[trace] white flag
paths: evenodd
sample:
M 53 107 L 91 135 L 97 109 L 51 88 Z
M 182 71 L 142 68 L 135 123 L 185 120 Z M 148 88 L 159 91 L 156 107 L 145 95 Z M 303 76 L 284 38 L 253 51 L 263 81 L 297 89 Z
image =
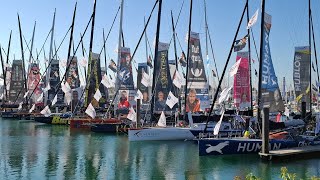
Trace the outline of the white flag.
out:
M 4 63 L 4 68 L 7 68 L 11 66 L 7 63 Z
M 24 98 L 26 98 L 28 94 L 28 90 L 24 95 Z
M 162 127 L 166 127 L 166 118 L 163 111 L 162 111 L 161 115 L 157 124 L 157 126 Z
M 136 117 L 136 113 L 132 107 L 130 107 L 129 112 L 127 116 L 127 119 L 131 120 L 132 122 L 136 122 L 137 121 Z
M 82 67 L 86 67 L 87 63 L 87 60 L 86 59 L 82 59 L 80 62 L 80 64 Z
M 29 111 L 29 113 L 32 113 L 33 112 L 35 108 L 35 104 L 34 103 Z
M 65 67 L 66 67 L 67 63 L 67 61 L 66 60 L 62 60 L 61 62 L 60 60 L 60 66 Z
M 48 105 L 40 112 L 40 113 L 44 115 L 45 117 L 49 117 L 51 115 L 51 111 Z
M 241 60 L 241 57 L 231 68 L 229 71 L 229 76 L 232 77 L 237 73 Z
M 170 108 L 171 110 L 175 104 L 178 103 L 178 98 L 173 95 L 171 91 L 170 91 L 167 98 L 166 103 Z
M 18 110 L 21 110 L 22 108 L 23 102 L 20 102 L 19 105 Z
M 97 89 L 94 95 L 94 97 L 99 103 L 100 98 L 102 97 L 101 93 L 99 89 Z
M 146 87 L 148 87 L 150 83 L 150 77 L 147 73 L 143 72 L 142 75 L 141 83 Z
M 52 101 L 52 106 L 56 104 L 57 100 L 57 93 Z
M 46 87 L 43 89 L 45 93 L 46 92 L 49 91 L 51 89 L 50 84 L 49 82 L 48 82 Z
M 259 10 L 258 8 L 256 11 L 249 21 L 247 27 L 247 29 L 250 29 L 256 22 L 258 18 L 258 14 Z
M 140 99 L 140 100 L 143 99 L 143 95 L 139 89 L 138 88 L 135 98 L 135 100 Z
M 104 76 L 102 78 L 101 83 L 107 88 L 111 88 L 112 86 L 109 80 L 107 75 L 105 73 Z
M 182 85 L 183 84 L 184 84 L 185 79 L 183 77 L 178 71 L 176 71 L 173 79 L 173 83 L 176 87 L 180 89 Z
M 40 102 L 43 101 L 43 94 L 42 92 L 38 98 L 37 98 L 36 102 Z
M 228 99 L 226 98 L 230 97 L 228 95 L 230 91 L 232 88 L 233 87 L 228 87 L 230 88 L 225 88 L 220 94 L 220 96 L 218 102 L 220 104 L 224 101 Z
M 70 104 L 72 100 L 72 93 L 71 92 L 67 92 L 66 94 L 65 92 L 65 102 L 67 105 L 71 105 Z
M 69 82 L 65 82 L 65 84 L 62 83 L 61 86 L 62 90 L 65 94 L 71 91 L 71 89 L 68 83 Z
M 222 121 L 224 114 L 225 110 L 223 109 L 222 108 L 222 113 L 220 119 L 216 125 L 215 126 L 214 131 L 214 135 L 218 135 Z
M 96 114 L 95 110 L 91 103 L 90 103 L 87 108 L 85 112 L 87 114 L 93 119 L 95 118 Z

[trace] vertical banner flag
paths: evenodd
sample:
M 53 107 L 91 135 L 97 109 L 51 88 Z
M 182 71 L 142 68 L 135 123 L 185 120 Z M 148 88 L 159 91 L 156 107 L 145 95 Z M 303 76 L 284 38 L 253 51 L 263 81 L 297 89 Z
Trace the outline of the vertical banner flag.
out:
M 235 76 L 234 77 L 234 82 L 233 95 L 235 106 L 239 108 L 241 104 L 242 109 L 243 108 L 247 108 L 251 105 L 250 100 L 251 102 L 250 84 L 249 77 L 250 79 L 249 70 L 249 61 L 248 56 L 249 58 L 249 53 L 247 52 L 238 52 L 236 58 L 237 63 L 241 58 L 241 61 L 239 65 L 238 70 Z
M 189 62 L 189 70 L 186 78 L 188 78 L 188 93 L 187 91 L 188 97 L 187 95 L 186 110 L 187 112 L 191 111 L 192 112 L 207 111 L 211 108 L 210 104 L 209 97 L 208 93 L 209 87 L 205 71 L 204 61 L 203 60 L 199 35 L 199 33 L 191 32 L 190 35 L 190 46 L 189 48 L 190 56 L 188 60 Z
M 269 43 L 269 35 L 271 27 L 271 15 L 265 13 L 264 20 L 264 27 L 262 37 L 262 43 L 263 53 L 261 56 L 262 70 L 261 89 L 262 97 L 261 102 L 263 107 L 266 107 L 265 106 L 270 108 L 270 112 L 273 112 L 284 111 L 284 105 L 282 100 L 280 91 L 279 89 L 278 80 L 275 73 L 272 61 Z

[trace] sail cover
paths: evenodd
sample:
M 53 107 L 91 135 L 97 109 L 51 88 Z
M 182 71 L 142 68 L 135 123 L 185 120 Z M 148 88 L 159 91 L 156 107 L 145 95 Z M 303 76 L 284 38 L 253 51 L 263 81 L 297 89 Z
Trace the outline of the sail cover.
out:
M 249 64 L 248 60 L 249 54 L 248 52 L 238 52 L 236 57 L 236 61 L 242 60 L 241 61 L 238 70 L 235 76 L 234 77 L 234 85 L 233 92 L 234 102 L 236 106 L 236 107 L 240 107 L 240 109 L 245 108 L 251 108 L 251 102 L 250 104 L 251 98 L 250 90 L 249 75 Z
M 306 106 L 307 110 L 310 110 L 310 55 L 310 47 L 308 46 L 303 46 L 301 47 L 295 47 L 295 51 L 293 67 L 293 74 L 294 86 L 296 97 L 300 97 L 298 103 L 298 107 L 301 107 L 301 102 L 306 102 Z
M 78 64 L 77 57 L 73 56 L 73 59 L 70 58 L 72 57 L 69 57 L 68 62 L 69 68 L 67 73 L 66 80 L 68 83 L 71 89 L 74 89 L 80 87 L 80 81 L 78 71 Z
M 172 82 L 170 74 L 169 66 L 168 61 L 168 54 L 169 44 L 165 43 L 159 42 L 158 47 L 158 54 L 156 60 L 156 64 L 154 69 L 155 83 L 155 94 L 154 111 L 158 112 L 165 111 L 169 111 L 170 109 L 166 104 L 166 100 L 172 86 Z
M 58 89 L 61 89 L 60 79 L 59 66 L 59 61 L 54 59 L 51 62 L 49 72 L 49 78 L 50 88 L 48 91 L 48 95 L 47 104 L 51 104 L 49 103 L 52 102 L 55 96 L 55 93 L 58 92 L 57 95 L 57 101 L 55 104 L 55 106 L 62 106 L 64 103 L 64 96 L 63 92 Z
M 9 101 L 17 103 L 17 104 L 21 102 L 24 98 L 23 99 L 24 94 L 26 91 L 24 83 L 24 79 L 25 69 L 24 71 L 22 60 L 13 60 L 12 64 L 12 68 L 10 86 L 9 97 Z
M 271 57 L 269 42 L 269 35 L 271 27 L 271 15 L 265 13 L 264 22 L 264 27 L 262 37 L 262 43 L 263 53 L 261 57 L 262 69 L 261 90 L 262 96 L 262 100 L 261 100 L 263 107 L 268 107 L 270 108 L 270 112 L 273 112 L 284 111 L 284 106 L 279 88 L 278 81 L 277 77 L 276 77 Z
M 120 53 L 120 58 L 118 64 L 117 82 L 115 83 L 120 86 L 120 90 L 134 90 L 133 78 L 132 73 L 132 65 L 130 52 L 130 48 L 122 47 L 121 46 Z
M 187 76 L 188 80 L 188 95 L 186 105 L 186 112 L 190 112 L 207 111 L 210 109 L 210 104 L 208 92 L 208 84 L 204 66 L 202 54 L 200 41 L 199 37 L 199 33 L 191 32 L 190 37 L 190 45 L 189 50 L 190 54 L 188 72 Z M 193 96 L 196 95 L 196 97 Z

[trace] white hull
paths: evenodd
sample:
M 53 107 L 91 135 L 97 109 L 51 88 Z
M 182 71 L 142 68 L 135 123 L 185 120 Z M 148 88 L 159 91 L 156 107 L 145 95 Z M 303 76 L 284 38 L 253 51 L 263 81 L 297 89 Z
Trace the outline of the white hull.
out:
M 167 127 L 165 128 L 153 128 L 137 129 L 131 130 L 130 128 L 128 133 L 129 141 L 143 141 L 162 140 L 192 140 L 194 137 L 192 133 L 190 132 L 190 128 L 189 128 Z

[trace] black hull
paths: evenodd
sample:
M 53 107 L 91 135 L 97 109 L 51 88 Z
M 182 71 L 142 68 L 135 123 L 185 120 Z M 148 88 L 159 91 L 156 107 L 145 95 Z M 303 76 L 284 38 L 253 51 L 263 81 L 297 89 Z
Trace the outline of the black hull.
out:
M 40 116 L 36 116 L 38 117 L 34 117 L 34 120 L 37 122 L 48 124 L 52 124 L 52 121 L 53 117 L 48 117 Z
M 126 125 L 123 123 L 108 123 L 106 124 L 93 124 L 91 127 L 91 131 L 99 133 L 113 133 L 124 132 L 126 128 L 125 129 Z
M 18 118 L 18 114 L 17 116 L 16 112 L 1 112 L 1 116 L 2 118 L 11 119 L 17 119 Z

